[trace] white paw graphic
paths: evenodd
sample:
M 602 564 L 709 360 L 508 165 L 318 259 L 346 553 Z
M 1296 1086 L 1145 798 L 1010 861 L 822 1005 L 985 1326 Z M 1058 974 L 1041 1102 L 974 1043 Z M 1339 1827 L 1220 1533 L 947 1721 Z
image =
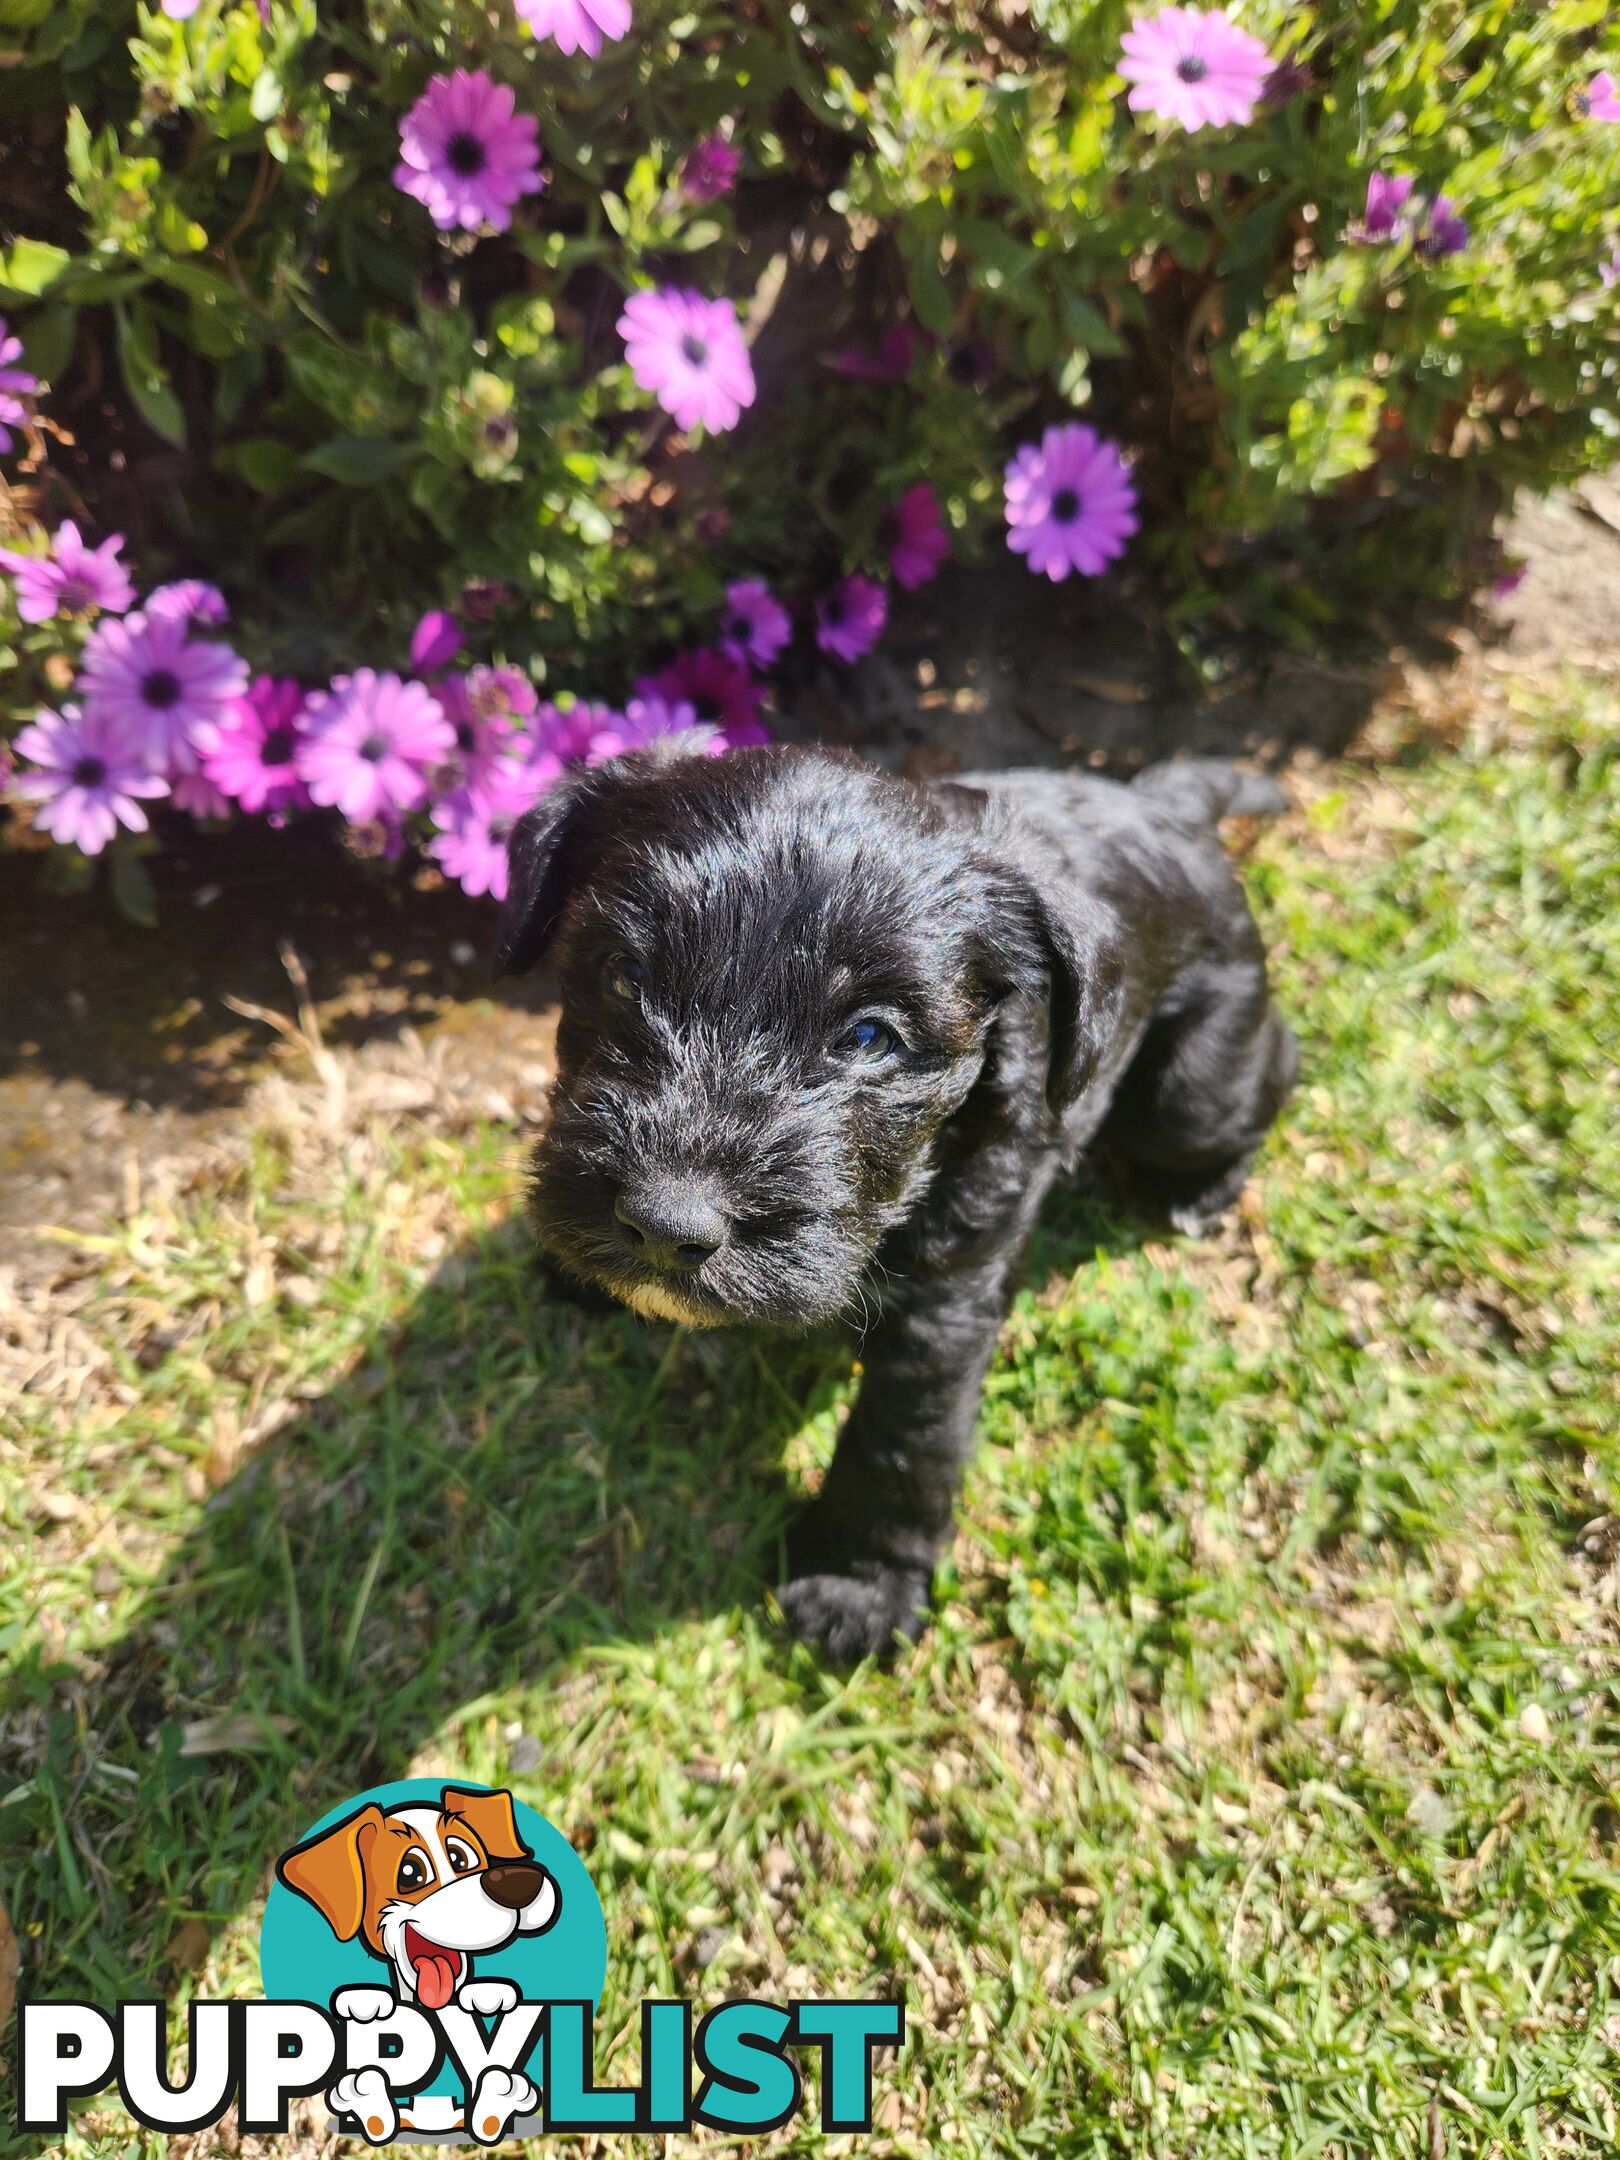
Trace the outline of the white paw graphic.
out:
M 368 2068 L 344 2075 L 326 2093 L 327 2104 L 335 2116 L 355 2116 L 365 2139 L 374 2146 L 392 2140 L 398 2126 L 395 2107 L 382 2072 L 376 2068 Z M 355 1990 L 350 1993 L 374 1993 L 379 1991 Z
M 467 2127 L 478 2142 L 492 2146 L 508 2134 L 514 2119 L 535 2112 L 539 2102 L 537 2090 L 526 2076 L 491 2066 L 479 2078 L 467 2115 Z
M 480 2016 L 500 2015 L 516 2007 L 519 2000 L 518 1990 L 511 1982 L 497 1979 L 467 1981 L 456 1996 L 458 2006 Z
M 395 1996 L 387 1989 L 363 1986 L 340 1989 L 333 1997 L 332 2006 L 336 2015 L 343 2020 L 365 2023 L 389 2017 L 398 2006 Z

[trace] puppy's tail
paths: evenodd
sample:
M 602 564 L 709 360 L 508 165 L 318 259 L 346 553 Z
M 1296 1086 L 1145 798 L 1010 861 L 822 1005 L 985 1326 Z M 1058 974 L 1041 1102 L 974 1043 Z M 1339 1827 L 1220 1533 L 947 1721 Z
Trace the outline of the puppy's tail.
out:
M 1149 796 L 1170 815 L 1191 825 L 1212 826 L 1227 815 L 1272 816 L 1288 809 L 1288 799 L 1276 782 L 1264 775 L 1245 771 L 1227 760 L 1210 758 L 1188 758 L 1157 764 L 1136 775 L 1132 785 Z

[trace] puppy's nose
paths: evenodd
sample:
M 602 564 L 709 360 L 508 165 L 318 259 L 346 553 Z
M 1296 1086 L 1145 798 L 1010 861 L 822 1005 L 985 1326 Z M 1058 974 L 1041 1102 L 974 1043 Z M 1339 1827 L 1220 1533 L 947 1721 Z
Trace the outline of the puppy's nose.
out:
M 482 1885 L 488 1896 L 497 1904 L 510 1910 L 521 1911 L 534 1902 L 541 1892 L 545 1880 L 544 1871 L 537 1866 L 524 1863 L 501 1863 L 486 1868 L 482 1874 Z
M 731 1225 L 706 1185 L 698 1179 L 667 1174 L 644 1180 L 620 1193 L 613 1212 L 642 1259 L 664 1272 L 694 1271 L 723 1246 Z

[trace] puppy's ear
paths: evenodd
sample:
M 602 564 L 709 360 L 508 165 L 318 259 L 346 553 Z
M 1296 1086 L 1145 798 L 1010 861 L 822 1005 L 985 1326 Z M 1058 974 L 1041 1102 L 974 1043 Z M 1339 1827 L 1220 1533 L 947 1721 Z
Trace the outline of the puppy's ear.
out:
M 523 973 L 534 965 L 552 940 L 569 893 L 582 873 L 584 816 L 598 789 L 594 773 L 567 776 L 521 816 L 508 841 L 508 892 L 496 937 L 494 976 Z
M 1049 1039 L 1046 1098 L 1053 1115 L 1060 1115 L 1084 1093 L 1115 1030 L 1124 984 L 1123 954 L 1063 894 L 1041 889 L 1032 882 L 1027 889 L 1031 920 L 1045 965 Z
M 378 1833 L 383 1829 L 385 1818 L 376 1804 L 369 1804 L 348 1818 L 280 1857 L 275 1872 L 285 1886 L 307 1899 L 322 1913 L 339 1941 L 350 1941 L 359 1933 L 365 1913 L 365 1862 Z
M 1004 986 L 1045 1002 L 1048 1020 L 1047 1102 L 1054 1115 L 1061 1115 L 1085 1090 L 1117 1025 L 1125 978 L 1123 955 L 1081 897 L 1036 868 L 1003 859 L 994 864 L 991 875 L 995 964 Z
M 518 1832 L 511 1795 L 508 1791 L 484 1792 L 446 1786 L 441 1797 L 442 1812 L 465 1821 L 491 1861 L 514 1861 L 533 1857 Z

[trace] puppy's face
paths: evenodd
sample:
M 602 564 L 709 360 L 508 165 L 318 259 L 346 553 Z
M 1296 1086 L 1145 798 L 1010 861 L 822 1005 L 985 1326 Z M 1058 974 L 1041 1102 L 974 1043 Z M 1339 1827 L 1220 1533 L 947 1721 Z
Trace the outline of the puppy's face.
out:
M 859 1306 L 858 1287 L 884 1234 L 910 1212 L 932 1176 L 934 1139 L 975 1085 L 1000 996 L 986 932 L 993 899 L 962 835 L 917 791 L 823 755 L 758 751 L 644 767 L 630 759 L 589 778 L 573 806 L 551 808 L 539 866 L 518 838 L 504 949 L 524 963 L 525 941 L 560 919 L 561 1026 L 549 1125 L 533 1163 L 532 1216 L 541 1239 L 564 1264 L 646 1314 L 702 1325 L 745 1320 L 804 1326 Z

